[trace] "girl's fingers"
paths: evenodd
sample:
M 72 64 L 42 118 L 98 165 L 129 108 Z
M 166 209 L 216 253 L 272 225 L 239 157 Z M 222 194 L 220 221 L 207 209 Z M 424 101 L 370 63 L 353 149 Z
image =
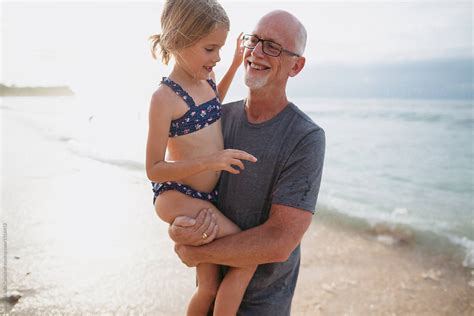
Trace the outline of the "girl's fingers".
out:
M 244 165 L 242 161 L 238 159 L 234 159 L 231 161 L 231 165 L 236 166 L 237 166 L 241 169 L 239 170 L 243 170 L 245 169 Z
M 258 159 L 254 156 L 244 151 L 240 150 L 232 150 L 231 152 L 234 158 L 246 160 L 253 162 L 256 162 L 257 160 Z
M 229 166 L 230 167 L 225 168 L 225 171 L 227 171 L 232 174 L 239 174 L 240 172 L 240 171 Z
M 257 160 L 257 158 L 252 155 L 245 152 L 243 152 L 236 155 L 235 158 L 243 160 L 246 160 L 252 162 L 256 162 Z
M 242 44 L 243 36 L 244 33 L 242 31 L 237 38 L 237 43 L 239 46 L 243 46 L 240 44 Z

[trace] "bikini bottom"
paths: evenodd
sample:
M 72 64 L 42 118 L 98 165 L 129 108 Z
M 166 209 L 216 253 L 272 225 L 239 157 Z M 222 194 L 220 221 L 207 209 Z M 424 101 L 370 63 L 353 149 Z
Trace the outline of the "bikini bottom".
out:
M 157 183 L 152 182 L 153 192 L 154 192 L 153 205 L 157 197 L 164 192 L 171 190 L 174 190 L 180 192 L 189 196 L 195 198 L 211 202 L 211 203 L 216 204 L 217 202 L 218 192 L 216 188 L 211 193 L 200 192 L 187 185 L 168 181 L 169 182 Z

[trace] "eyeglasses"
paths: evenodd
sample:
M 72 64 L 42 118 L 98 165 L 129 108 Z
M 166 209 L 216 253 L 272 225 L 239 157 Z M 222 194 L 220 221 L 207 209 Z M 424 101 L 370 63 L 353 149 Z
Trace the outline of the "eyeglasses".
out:
M 284 52 L 292 56 L 300 57 L 300 55 L 285 49 L 281 45 L 269 40 L 265 40 L 258 37 L 256 35 L 246 34 L 243 38 L 242 42 L 244 47 L 252 50 L 256 47 L 259 42 L 262 42 L 262 49 L 264 53 L 270 56 L 274 57 L 278 57 L 283 52 Z

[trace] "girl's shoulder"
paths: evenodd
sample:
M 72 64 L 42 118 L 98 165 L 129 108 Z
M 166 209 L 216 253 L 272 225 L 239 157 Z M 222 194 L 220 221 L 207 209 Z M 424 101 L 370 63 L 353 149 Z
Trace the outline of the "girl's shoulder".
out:
M 160 85 L 155 91 L 152 95 L 150 105 L 153 108 L 167 109 L 172 109 L 174 104 L 178 101 L 180 100 L 176 98 L 176 97 L 175 93 L 170 89 L 164 85 Z

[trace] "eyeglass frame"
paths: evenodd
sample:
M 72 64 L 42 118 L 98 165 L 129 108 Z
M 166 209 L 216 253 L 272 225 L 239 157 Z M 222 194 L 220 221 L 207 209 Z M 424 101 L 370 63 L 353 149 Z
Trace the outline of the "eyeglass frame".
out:
M 255 35 L 251 34 L 244 34 L 242 38 L 242 45 L 246 48 L 251 50 L 255 49 L 259 42 L 262 42 L 262 51 L 267 55 L 273 57 L 278 57 L 280 56 L 282 52 L 284 52 L 294 57 L 301 57 L 301 55 L 290 51 L 283 48 L 282 45 L 271 40 L 266 40 L 262 39 Z M 271 55 L 266 52 L 264 48 L 265 41 L 279 46 L 280 47 L 280 51 L 278 55 Z M 245 38 L 247 37 L 254 37 L 258 40 L 254 47 L 249 47 L 244 44 L 245 42 Z

